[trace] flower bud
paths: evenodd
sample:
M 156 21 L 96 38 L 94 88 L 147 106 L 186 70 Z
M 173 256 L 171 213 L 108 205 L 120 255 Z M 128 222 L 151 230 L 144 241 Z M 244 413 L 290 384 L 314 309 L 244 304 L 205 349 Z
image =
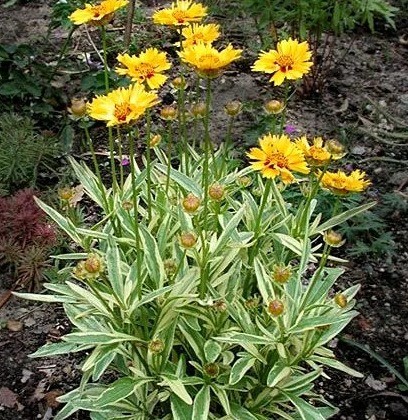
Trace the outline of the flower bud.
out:
M 225 190 L 223 186 L 219 184 L 214 184 L 209 187 L 208 194 L 211 199 L 215 201 L 220 201 L 224 198 L 225 194 Z
M 122 202 L 122 207 L 125 211 L 129 211 L 133 209 L 133 203 L 131 201 L 127 200 L 126 200 Z
M 292 273 L 291 267 L 289 266 L 285 266 L 281 264 L 279 264 L 273 266 L 273 272 L 272 276 L 275 281 L 282 284 L 287 282 L 289 279 Z
M 65 187 L 58 190 L 58 195 L 60 199 L 65 201 L 69 200 L 73 197 L 74 193 L 74 189 L 69 187 Z
M 227 305 L 225 301 L 221 299 L 216 301 L 215 301 L 212 306 L 214 310 L 216 310 L 218 312 L 225 312 L 227 309 Z
M 257 298 L 253 297 L 255 298 L 250 298 L 246 300 L 244 304 L 246 308 L 250 310 L 252 309 L 256 309 L 259 305 L 259 298 Z
M 323 237 L 324 242 L 328 245 L 335 248 L 341 247 L 345 242 L 346 241 L 339 232 L 336 232 L 332 230 L 331 230 L 324 232 Z
M 284 306 L 282 302 L 279 300 L 275 299 L 275 300 L 270 301 L 268 305 L 268 311 L 271 315 L 276 317 L 282 314 L 284 310 Z
M 104 269 L 104 265 L 101 257 L 96 254 L 89 254 L 88 258 L 84 261 L 80 261 L 73 270 L 73 274 L 80 279 L 85 280 L 85 279 L 92 280 L 96 279 L 102 273 Z
M 149 144 L 150 148 L 154 148 L 155 147 L 161 142 L 162 138 L 163 137 L 159 134 L 155 134 L 157 135 L 153 135 L 150 137 L 150 141 Z
M 163 262 L 165 273 L 169 276 L 174 275 L 177 269 L 177 265 L 176 262 L 172 259 L 167 259 L 163 261 Z
M 182 205 L 185 211 L 190 214 L 194 213 L 199 207 L 201 203 L 201 201 L 198 197 L 191 193 L 189 193 L 182 201 Z
M 78 118 L 82 117 L 86 114 L 87 110 L 87 102 L 83 99 L 81 98 L 77 98 L 73 97 L 71 101 L 71 105 L 68 109 L 69 112 L 74 116 Z
M 148 348 L 151 353 L 157 354 L 162 353 L 165 347 L 164 342 L 160 339 L 152 339 L 148 344 Z
M 190 113 L 196 118 L 203 118 L 206 114 L 206 104 L 203 102 L 198 102 L 194 104 L 193 104 L 190 109 Z
M 238 115 L 241 111 L 243 106 L 241 102 L 237 100 L 233 100 L 235 101 L 228 102 L 225 106 L 224 108 L 227 115 L 231 117 L 234 117 Z
M 185 232 L 180 235 L 180 244 L 185 248 L 191 248 L 195 246 L 197 242 L 197 238 L 195 234 L 191 232 Z
M 103 270 L 102 269 L 103 264 L 101 259 L 98 255 L 94 254 L 90 254 L 86 260 L 85 259 L 84 267 L 87 272 L 92 274 L 99 273 Z
M 346 153 L 344 145 L 339 142 L 339 141 L 334 139 L 330 139 L 325 142 L 325 147 L 327 151 L 331 154 L 332 158 L 332 159 L 336 160 L 339 159 L 345 155 Z
M 162 119 L 169 121 L 174 120 L 177 118 L 178 114 L 178 112 L 176 108 L 172 106 L 168 105 L 161 108 L 160 115 Z
M 216 378 L 219 374 L 220 368 L 219 370 L 219 365 L 215 363 L 208 363 L 203 366 L 203 370 L 205 374 L 211 378 Z
M 334 298 L 335 303 L 341 308 L 343 308 L 347 306 L 348 300 L 347 302 L 347 298 L 344 294 L 340 293 L 338 294 L 336 294 Z
M 267 102 L 266 102 L 264 106 L 265 111 L 269 114 L 278 114 L 282 112 L 284 108 L 284 104 L 280 101 L 276 100 L 271 100 Z
M 184 77 L 183 76 L 179 76 L 179 77 L 174 78 L 171 83 L 171 84 L 174 88 L 178 90 L 182 89 L 186 87 L 186 82 Z
M 252 183 L 252 179 L 250 177 L 246 176 L 242 176 L 238 178 L 237 181 L 236 181 L 239 186 L 243 187 L 247 187 L 251 185 Z

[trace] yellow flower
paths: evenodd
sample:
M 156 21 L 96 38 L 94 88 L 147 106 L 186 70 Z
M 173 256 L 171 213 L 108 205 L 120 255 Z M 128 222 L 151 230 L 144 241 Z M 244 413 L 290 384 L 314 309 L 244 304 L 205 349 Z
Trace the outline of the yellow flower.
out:
M 220 26 L 216 24 L 210 24 L 202 25 L 194 23 L 190 26 L 182 29 L 182 34 L 185 39 L 183 41 L 183 47 L 185 48 L 190 46 L 195 45 L 201 42 L 206 43 L 211 43 L 215 40 L 219 38 L 220 34 Z
M 348 175 L 344 172 L 339 170 L 336 172 L 326 172 L 322 175 L 318 173 L 322 187 L 328 189 L 332 192 L 337 195 L 345 195 L 349 193 L 357 192 L 361 192 L 365 190 L 371 183 L 370 181 L 364 179 L 366 175 L 364 171 L 356 170 L 352 171 L 350 175 Z
M 190 23 L 195 22 L 199 22 L 206 16 L 207 12 L 207 7 L 205 7 L 200 3 L 195 3 L 191 0 L 178 0 L 172 4 L 170 8 L 166 8 L 155 12 L 153 15 L 153 21 L 155 24 L 175 26 L 184 26 Z
M 252 67 L 252 70 L 274 75 L 270 78 L 270 82 L 274 82 L 275 85 L 281 85 L 285 78 L 292 80 L 298 79 L 308 72 L 313 63 L 310 61 L 311 55 L 307 42 L 298 43 L 300 41 L 290 39 L 278 42 L 276 50 L 270 50 L 267 52 L 262 51 L 258 59 Z
M 108 23 L 112 20 L 114 12 L 120 8 L 128 4 L 128 0 L 105 0 L 96 5 L 86 4 L 84 9 L 78 9 L 71 14 L 68 18 L 76 25 L 80 25 L 86 23 L 96 26 L 102 26 Z
M 160 51 L 155 48 L 149 48 L 138 56 L 126 54 L 123 55 L 119 54 L 117 59 L 125 68 L 116 68 L 116 72 L 121 75 L 127 75 L 134 81 L 141 83 L 146 83 L 150 89 L 156 89 L 165 83 L 167 76 L 161 74 L 163 71 L 168 70 L 171 66 L 166 57 L 166 53 Z
M 306 136 L 302 136 L 296 140 L 296 145 L 303 153 L 307 162 L 312 166 L 321 166 L 329 163 L 331 159 L 338 159 L 338 157 L 333 156 L 327 149 L 323 143 L 323 139 L 320 137 L 315 137 L 313 140 L 313 145 L 311 146 L 308 141 Z
M 233 48 L 230 43 L 224 50 L 219 51 L 209 44 L 200 43 L 191 46 L 178 53 L 182 60 L 184 62 L 193 67 L 197 73 L 203 77 L 214 78 L 220 75 L 223 69 L 231 63 L 231 62 L 240 58 L 242 50 Z
M 152 92 L 147 92 L 141 84 L 135 84 L 125 88 L 120 88 L 109 93 L 103 96 L 97 96 L 88 107 L 88 112 L 91 117 L 97 120 L 107 121 L 107 126 L 114 126 L 122 124 L 128 124 L 138 119 L 143 115 L 147 108 L 151 107 L 158 103 L 158 98 L 156 94 Z
M 291 171 L 299 172 L 304 174 L 308 174 L 310 170 L 308 167 L 302 152 L 294 143 L 290 141 L 289 137 L 285 135 L 280 136 L 268 134 L 259 139 L 260 148 L 251 148 L 247 156 L 254 161 L 251 164 L 253 169 L 261 171 L 262 176 L 266 178 L 274 178 L 279 175 L 284 183 L 289 183 L 293 181 L 294 177 Z

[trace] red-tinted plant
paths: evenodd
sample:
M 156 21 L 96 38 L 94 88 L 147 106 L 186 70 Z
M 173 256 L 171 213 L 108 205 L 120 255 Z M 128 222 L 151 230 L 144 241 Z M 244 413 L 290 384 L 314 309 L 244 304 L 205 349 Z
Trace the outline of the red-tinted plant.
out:
M 8 197 L 0 197 L 0 265 L 7 267 L 16 279 L 16 286 L 27 286 L 29 289 L 38 288 L 44 268 L 49 266 L 48 261 L 51 250 L 57 243 L 57 233 L 55 227 L 48 222 L 45 214 L 37 205 L 34 200 L 35 193 L 31 188 L 18 191 L 15 195 Z

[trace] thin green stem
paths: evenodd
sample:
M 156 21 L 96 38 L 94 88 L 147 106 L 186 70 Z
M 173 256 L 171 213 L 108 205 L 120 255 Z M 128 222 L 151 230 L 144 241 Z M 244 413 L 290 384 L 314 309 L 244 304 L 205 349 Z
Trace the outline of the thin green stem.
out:
M 58 57 L 57 62 L 47 81 L 48 85 L 53 79 L 56 73 L 67 50 L 69 43 L 71 40 L 73 34 L 77 27 L 73 26 L 69 32 L 67 37 L 61 49 L 61 51 Z
M 167 125 L 168 135 L 167 156 L 167 163 L 166 184 L 166 195 L 168 195 L 170 183 L 170 175 L 171 167 L 172 153 L 173 139 L 173 135 L 172 122 L 168 121 Z
M 118 153 L 120 162 L 119 169 L 120 175 L 119 173 L 120 179 L 120 188 L 123 193 L 124 177 L 124 171 L 122 162 L 123 160 L 122 142 L 122 138 L 119 126 L 117 127 L 118 147 Z
M 135 237 L 136 247 L 137 269 L 137 276 L 138 280 L 137 283 L 139 284 L 138 297 L 141 298 L 142 293 L 141 286 L 141 282 L 140 278 L 141 274 L 142 259 L 141 246 L 140 247 L 141 242 L 139 228 L 139 224 L 138 217 L 139 213 L 138 208 L 137 194 L 136 181 L 135 158 L 134 136 L 129 132 L 129 147 L 131 174 L 132 200 L 133 204 L 134 216 L 133 224 Z
M 152 192 L 151 169 L 151 151 L 150 147 L 151 125 L 151 118 L 150 113 L 151 112 L 147 111 L 146 120 L 147 120 L 146 139 L 146 166 L 147 188 L 147 196 L 148 224 L 151 220 L 152 216 Z
M 107 49 L 106 34 L 106 30 L 105 26 L 101 26 L 101 36 L 102 40 L 103 56 L 104 73 L 105 89 L 107 93 L 109 90 L 109 70 L 107 62 Z

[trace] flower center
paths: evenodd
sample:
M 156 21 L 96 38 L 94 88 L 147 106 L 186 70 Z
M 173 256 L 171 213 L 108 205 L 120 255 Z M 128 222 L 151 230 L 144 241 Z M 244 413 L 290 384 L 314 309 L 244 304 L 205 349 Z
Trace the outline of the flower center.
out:
M 142 63 L 139 65 L 139 69 L 138 69 L 143 78 L 149 78 L 153 77 L 155 73 L 154 68 L 151 64 L 147 63 Z
M 286 157 L 281 153 L 277 152 L 272 154 L 265 160 L 265 166 L 273 168 L 277 167 L 282 168 L 283 168 L 287 167 L 288 163 L 288 161 Z
M 220 60 L 218 57 L 211 54 L 205 54 L 200 57 L 199 56 L 200 67 L 205 68 L 216 68 L 220 62 Z
M 186 13 L 183 11 L 179 10 L 175 10 L 172 14 L 172 15 L 177 21 L 180 24 L 184 23 L 186 18 Z
M 129 106 L 130 105 L 126 103 L 124 104 L 119 104 L 115 105 L 114 115 L 116 119 L 120 122 L 122 122 L 126 121 L 127 116 L 130 114 L 131 110 Z
M 286 72 L 292 70 L 294 62 L 293 58 L 287 55 L 281 55 L 275 62 L 275 64 L 279 66 L 281 71 L 285 73 Z

